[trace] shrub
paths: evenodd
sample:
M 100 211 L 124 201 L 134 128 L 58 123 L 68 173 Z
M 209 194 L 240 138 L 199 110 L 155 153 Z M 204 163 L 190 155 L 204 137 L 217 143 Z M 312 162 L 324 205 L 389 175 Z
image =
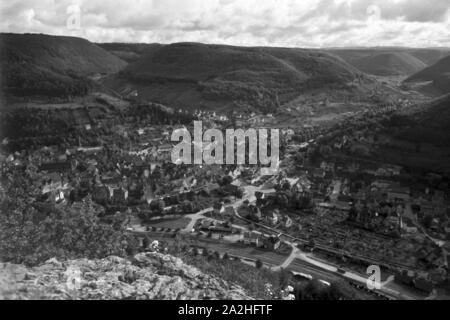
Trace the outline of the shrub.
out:
M 89 258 L 101 258 L 111 255 L 125 256 L 132 253 L 137 246 L 136 240 L 127 235 L 123 230 L 114 230 L 112 226 L 100 223 L 91 201 L 84 202 L 79 206 L 67 206 L 62 209 L 50 204 L 41 205 L 29 204 L 17 200 L 12 203 L 4 201 L 0 204 L 1 211 L 0 218 L 0 260 L 5 261 L 35 265 L 54 257 L 61 259 L 71 259 L 84 257 Z
M 262 261 L 258 259 L 255 263 L 255 267 L 258 269 L 260 269 L 264 266 L 263 265 Z

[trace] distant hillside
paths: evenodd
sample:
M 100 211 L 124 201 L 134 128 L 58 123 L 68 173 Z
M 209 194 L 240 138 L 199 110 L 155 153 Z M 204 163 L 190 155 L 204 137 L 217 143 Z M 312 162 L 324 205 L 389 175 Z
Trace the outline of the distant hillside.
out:
M 129 63 L 137 61 L 143 54 L 148 53 L 153 50 L 157 50 L 163 46 L 162 44 L 155 44 L 133 43 L 98 43 L 97 45 L 115 55 L 121 59 Z
M 88 91 L 86 77 L 95 74 L 108 74 L 118 72 L 126 66 L 125 62 L 108 52 L 84 39 L 71 37 L 52 36 L 39 34 L 0 34 L 0 66 L 2 78 L 2 91 L 10 95 L 23 96 L 35 95 L 52 96 L 58 96 L 82 94 Z
M 423 49 L 401 48 L 384 48 L 349 49 L 331 49 L 330 52 L 340 57 L 359 70 L 368 74 L 380 76 L 409 76 L 423 69 L 444 57 L 450 55 L 450 50 L 446 49 Z
M 201 44 L 195 43 L 177 43 L 149 51 L 134 63 L 129 64 L 119 77 L 110 82 L 117 90 L 131 85 L 138 90 L 140 95 L 148 99 L 170 105 L 200 107 L 204 105 L 213 105 L 243 107 L 255 107 L 267 110 L 276 108 L 282 96 L 288 94 L 296 94 L 319 87 L 342 87 L 362 76 L 356 69 L 340 59 L 326 53 L 314 50 L 293 49 L 281 48 L 239 47 Z
M 380 138 L 372 154 L 375 159 L 387 163 L 397 164 L 408 168 L 414 172 L 419 172 L 416 170 L 423 170 L 450 174 L 450 95 L 447 95 L 430 102 L 421 102 L 400 110 L 388 117 L 384 117 L 380 122 L 380 126 L 376 128 L 376 136 Z
M 438 93 L 442 94 L 450 92 L 450 55 L 438 61 L 438 62 L 433 65 L 415 74 L 405 80 L 405 83 L 414 84 L 414 83 L 429 82 L 427 90 L 434 89 Z
M 365 73 L 381 76 L 392 76 L 411 75 L 427 67 L 427 65 L 418 59 L 407 53 L 401 53 L 398 52 L 394 53 L 382 53 L 368 56 L 355 61 L 354 66 Z
M 450 49 L 434 49 L 430 48 L 432 49 L 419 49 L 411 50 L 409 53 L 423 62 L 429 66 L 450 55 Z
M 427 143 L 440 146 L 450 147 L 450 95 L 446 95 L 437 99 L 436 99 L 428 105 L 419 109 L 420 111 L 409 119 L 408 128 L 402 131 L 399 137 L 405 140 L 417 143 Z

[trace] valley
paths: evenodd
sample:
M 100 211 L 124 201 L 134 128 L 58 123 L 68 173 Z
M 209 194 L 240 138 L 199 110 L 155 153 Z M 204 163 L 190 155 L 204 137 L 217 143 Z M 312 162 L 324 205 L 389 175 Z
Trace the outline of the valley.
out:
M 242 284 L 254 297 L 269 299 L 299 298 L 310 284 L 324 294 L 331 290 L 341 299 L 423 299 L 449 296 L 448 260 L 450 221 L 450 173 L 449 98 L 445 81 L 448 49 L 383 48 L 359 49 L 310 49 L 224 46 L 197 43 L 153 44 L 95 44 L 83 39 L 53 36 L 1 34 L 2 80 L 0 103 L 1 217 L 0 260 L 34 267 L 51 259 L 102 259 L 114 255 L 129 259 L 140 252 L 141 259 L 165 259 L 159 254 L 170 254 L 191 262 L 204 273 L 214 274 L 214 298 L 226 294 L 215 282 L 218 276 L 227 281 L 227 288 Z M 202 121 L 205 128 L 280 129 L 280 169 L 276 176 L 262 176 L 262 165 L 178 165 L 171 162 L 172 131 L 182 128 L 193 131 L 193 120 Z M 379 266 L 384 274 L 380 289 L 367 290 L 367 267 Z M 416 81 L 429 81 L 430 91 L 412 84 Z M 263 279 L 274 288 L 271 294 L 264 292 Z M 285 294 L 288 286 L 296 287 L 295 294 Z M 145 271 L 135 268 L 141 277 Z

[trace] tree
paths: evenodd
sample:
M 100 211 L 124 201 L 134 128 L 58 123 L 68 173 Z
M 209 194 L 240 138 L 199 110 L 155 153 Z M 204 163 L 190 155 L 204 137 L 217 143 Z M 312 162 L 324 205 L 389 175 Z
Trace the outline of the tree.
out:
M 297 300 L 318 300 L 322 301 L 324 300 L 328 301 L 332 300 L 355 299 L 355 296 L 353 292 L 348 286 L 347 284 L 341 281 L 327 285 L 324 284 L 315 279 L 311 280 L 306 286 L 297 285 L 294 290 L 295 294 Z
M 236 190 L 234 196 L 237 198 L 242 199 L 244 195 L 244 191 L 243 188 L 236 188 Z
M 279 193 L 277 196 L 277 204 L 282 207 L 284 208 L 288 208 L 289 206 L 289 199 L 286 193 Z
M 263 267 L 263 263 L 259 258 L 257 261 L 256 259 L 255 266 L 257 269 L 261 269 Z
M 182 206 L 181 206 L 184 213 L 191 213 L 195 211 L 195 207 L 193 203 L 191 201 L 185 200 L 184 202 L 183 200 Z
M 142 245 L 143 249 L 147 249 L 149 246 L 151 242 L 148 236 L 146 235 L 143 239 Z
M 279 273 L 279 283 L 281 288 L 284 288 L 289 285 L 291 278 L 291 273 L 285 269 L 283 268 L 282 268 Z
M 163 214 L 165 206 L 165 204 L 163 200 L 155 200 L 150 203 L 150 209 L 156 213 L 159 214 Z
M 219 185 L 221 186 L 225 186 L 229 185 L 233 182 L 233 178 L 232 177 L 227 175 L 228 176 L 225 176 L 221 179 L 219 181 Z
M 425 215 L 425 216 L 422 221 L 422 225 L 427 229 L 430 228 L 431 224 L 433 220 L 433 216 L 429 214 Z
M 309 156 L 309 161 L 310 161 L 312 165 L 317 165 L 320 161 L 322 157 L 322 155 L 319 149 L 320 148 L 314 148 L 310 155 Z
M 138 245 L 135 239 L 130 236 L 122 229 L 116 230 L 110 225 L 100 223 L 95 207 L 90 199 L 74 206 L 67 206 L 63 208 L 58 208 L 51 204 L 43 206 L 27 202 L 27 199 L 17 198 L 13 200 L 15 209 L 8 212 L 8 203 L 3 200 L 0 204 L 0 260 L 16 263 L 24 263 L 28 265 L 36 265 L 54 257 L 62 259 L 72 259 L 84 257 L 91 258 L 101 258 L 111 255 L 124 256 Z

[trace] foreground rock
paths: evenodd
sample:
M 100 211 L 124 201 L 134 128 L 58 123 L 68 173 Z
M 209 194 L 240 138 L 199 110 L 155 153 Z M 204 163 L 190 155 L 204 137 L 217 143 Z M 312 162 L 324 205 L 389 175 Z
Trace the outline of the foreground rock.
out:
M 185 264 L 181 259 L 159 253 L 142 253 L 137 255 L 131 260 L 115 257 L 96 260 L 81 259 L 61 262 L 53 258 L 40 266 L 32 268 L 6 263 L 0 264 L 0 299 L 170 299 L 250 299 L 240 287 L 229 284 L 217 278 L 203 273 L 196 268 Z

